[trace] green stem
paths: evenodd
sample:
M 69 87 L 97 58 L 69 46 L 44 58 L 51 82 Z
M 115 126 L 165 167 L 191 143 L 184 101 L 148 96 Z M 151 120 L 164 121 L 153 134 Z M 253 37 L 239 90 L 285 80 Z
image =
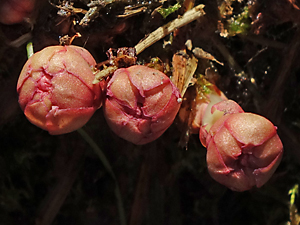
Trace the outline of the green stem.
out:
M 34 53 L 33 46 L 33 43 L 32 42 L 28 42 L 26 47 L 27 53 L 28 60 Z
M 117 205 L 119 213 L 120 220 L 120 224 L 122 225 L 126 225 L 126 219 L 124 210 L 123 205 L 121 194 L 118 182 L 110 164 L 108 160 L 100 148 L 88 134 L 87 132 L 86 132 L 81 128 L 77 130 L 78 132 L 83 138 L 90 146 L 98 156 L 103 165 L 107 171 L 113 179 L 115 183 L 115 194 L 117 201 Z

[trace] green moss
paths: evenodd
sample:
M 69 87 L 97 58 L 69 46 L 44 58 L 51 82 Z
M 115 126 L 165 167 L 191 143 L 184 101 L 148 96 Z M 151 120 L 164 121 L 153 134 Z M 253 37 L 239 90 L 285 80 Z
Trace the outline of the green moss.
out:
M 229 19 L 228 22 L 228 34 L 231 36 L 233 36 L 237 34 L 247 34 L 251 26 L 251 20 L 249 16 L 249 14 L 248 7 L 244 7 L 243 12 L 235 16 L 231 17 L 230 21 Z
M 181 7 L 180 3 L 177 3 L 173 6 L 171 6 L 167 8 L 161 8 L 157 10 L 163 17 L 164 18 L 165 18 L 171 14 L 172 13 L 176 11 Z

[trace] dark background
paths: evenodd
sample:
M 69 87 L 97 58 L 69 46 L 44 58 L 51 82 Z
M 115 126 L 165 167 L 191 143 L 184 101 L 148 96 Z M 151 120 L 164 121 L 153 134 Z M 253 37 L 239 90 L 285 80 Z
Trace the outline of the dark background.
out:
M 225 1 L 195 1 L 195 4 L 205 4 L 206 17 L 188 25 L 182 38 L 192 40 L 195 47 L 201 47 L 222 62 L 224 66 L 213 63 L 218 72 L 216 84 L 228 97 L 238 102 L 245 111 L 257 113 L 270 119 L 278 128 L 278 133 L 282 140 L 285 152 L 281 163 L 276 172 L 265 186 L 241 193 L 232 191 L 214 181 L 208 174 L 205 160 L 206 150 L 201 144 L 197 135 L 191 135 L 186 149 L 178 146 L 182 130 L 175 122 L 156 142 L 141 146 L 136 146 L 121 139 L 111 132 L 107 125 L 100 108 L 84 128 L 104 152 L 110 163 L 119 183 L 128 224 L 133 225 L 183 225 L 187 224 L 232 225 L 239 224 L 252 225 L 287 224 L 290 219 L 288 191 L 300 180 L 299 172 L 300 152 L 299 136 L 300 126 L 300 73 L 299 52 L 300 32 L 299 27 L 300 5 L 298 1 L 289 0 L 226 1 L 234 8 L 232 15 L 226 15 L 222 18 L 218 9 Z M 120 224 L 116 200 L 114 192 L 115 183 L 91 148 L 77 132 L 58 136 L 52 136 L 28 122 L 19 107 L 16 86 L 19 73 L 27 59 L 26 50 L 26 43 L 32 39 L 35 52 L 49 45 L 59 44 L 59 37 L 68 34 L 72 36 L 77 32 L 81 32 L 82 38 L 76 38 L 73 44 L 87 48 L 98 62 L 105 61 L 107 48 L 132 47 L 153 30 L 177 17 L 180 12 L 175 12 L 164 19 L 152 11 L 160 5 L 156 2 L 148 2 L 147 11 L 125 19 L 115 17 L 127 4 L 136 5 L 142 2 L 116 2 L 103 8 L 97 17 L 86 27 L 72 26 L 72 21 L 82 19 L 82 14 L 72 14 L 67 19 L 57 15 L 57 9 L 47 1 L 40 1 L 36 6 L 30 22 L 11 25 L 0 24 L 0 224 L 7 225 L 47 224 L 66 225 Z M 219 21 L 228 26 L 227 20 L 242 13 L 246 5 L 249 9 L 247 32 L 226 37 L 221 37 L 222 31 Z M 162 40 L 143 52 L 137 59 L 141 63 L 149 61 L 151 57 L 159 57 L 167 63 L 176 49 L 175 44 L 164 49 Z M 74 1 L 76 7 L 88 9 L 85 1 Z M 235 61 L 234 65 L 229 62 L 229 56 L 221 50 L 225 48 Z M 174 5 L 175 1 L 164 2 L 163 7 Z M 299 200 L 296 196 L 296 207 Z

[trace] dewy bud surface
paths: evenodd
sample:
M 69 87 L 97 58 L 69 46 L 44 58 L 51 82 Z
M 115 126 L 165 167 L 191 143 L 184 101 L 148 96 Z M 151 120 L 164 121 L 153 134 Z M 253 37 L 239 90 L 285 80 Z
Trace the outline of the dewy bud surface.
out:
M 181 97 L 179 91 L 165 74 L 157 70 L 144 66 L 137 65 L 126 68 L 122 68 L 115 71 L 107 86 L 107 91 L 104 109 L 104 114 L 109 126 L 118 136 L 135 144 L 146 144 L 158 138 L 172 123 L 180 107 L 181 101 Z
M 94 85 L 92 82 L 94 78 L 92 68 L 96 63 L 94 59 L 88 51 L 83 48 L 75 46 L 50 46 L 36 53 L 27 61 L 22 70 L 17 85 L 17 91 L 19 94 L 19 103 L 25 115 L 30 122 L 54 135 L 62 134 L 71 132 L 85 125 L 96 110 L 100 105 L 101 89 L 99 84 Z
M 283 151 L 282 143 L 277 134 L 276 128 L 270 121 L 263 117 L 252 113 L 229 113 L 217 120 L 210 129 L 206 138 L 207 152 L 207 159 L 208 171 L 215 180 L 231 189 L 235 191 L 243 191 L 251 189 L 254 186 L 260 187 L 265 184 L 275 171 L 279 164 L 282 157 Z

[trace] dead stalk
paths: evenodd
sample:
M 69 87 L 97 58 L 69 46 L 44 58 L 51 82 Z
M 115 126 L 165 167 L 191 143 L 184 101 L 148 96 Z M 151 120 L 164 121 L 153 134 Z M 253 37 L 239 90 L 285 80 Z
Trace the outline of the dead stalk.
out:
M 160 27 L 147 36 L 144 40 L 140 41 L 135 47 L 137 55 L 153 44 L 166 36 L 175 30 L 181 27 L 186 25 L 191 22 L 206 14 L 205 13 L 203 9 L 205 7 L 202 4 L 197 6 L 186 12 L 183 16 L 172 21 L 163 26 Z

